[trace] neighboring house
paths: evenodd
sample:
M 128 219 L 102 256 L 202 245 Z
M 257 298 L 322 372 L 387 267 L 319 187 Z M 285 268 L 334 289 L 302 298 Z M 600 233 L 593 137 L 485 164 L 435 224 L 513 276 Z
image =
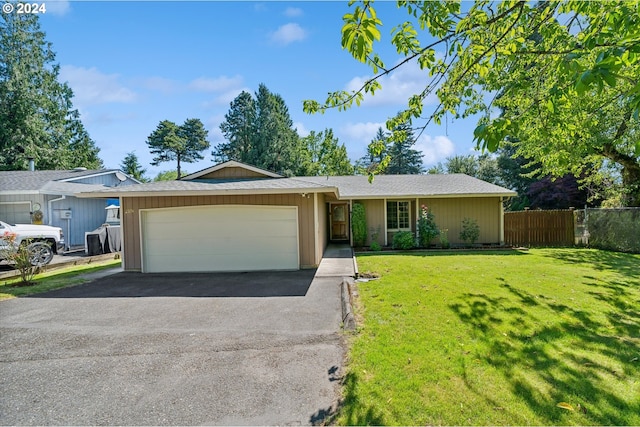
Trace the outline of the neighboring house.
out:
M 68 246 L 75 247 L 84 246 L 85 232 L 94 230 L 106 221 L 106 201 L 102 198 L 78 199 L 74 194 L 83 191 L 98 191 L 108 188 L 119 188 L 140 182 L 118 170 L 87 170 L 83 168 L 72 170 L 50 170 L 0 171 L 0 219 L 8 223 L 37 223 L 61 227 L 65 235 L 65 240 Z
M 354 202 L 365 204 L 368 227 L 371 231 L 379 230 L 379 244 L 390 245 L 395 232 L 406 229 L 415 232 L 417 215 L 421 205 L 427 205 L 432 211 L 439 227 L 448 229 L 451 243 L 457 243 L 462 220 L 466 217 L 477 219 L 480 229 L 479 243 L 497 244 L 503 242 L 503 200 L 516 195 L 513 191 L 461 174 L 447 175 L 414 175 L 376 176 L 371 184 L 366 176 L 310 177 L 285 178 L 273 173 L 231 160 L 184 177 L 180 180 L 150 183 L 134 186 L 79 193 L 77 197 L 119 197 L 122 213 L 124 269 L 146 272 L 281 270 L 316 267 L 329 241 L 351 243 L 350 210 Z

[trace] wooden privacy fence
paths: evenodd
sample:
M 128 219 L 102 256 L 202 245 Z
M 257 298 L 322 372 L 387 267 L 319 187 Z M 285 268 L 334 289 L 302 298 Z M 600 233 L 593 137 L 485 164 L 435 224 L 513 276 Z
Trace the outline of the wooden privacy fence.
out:
M 517 246 L 573 246 L 575 242 L 574 237 L 574 210 L 536 210 L 531 211 L 505 212 L 504 217 L 505 244 Z

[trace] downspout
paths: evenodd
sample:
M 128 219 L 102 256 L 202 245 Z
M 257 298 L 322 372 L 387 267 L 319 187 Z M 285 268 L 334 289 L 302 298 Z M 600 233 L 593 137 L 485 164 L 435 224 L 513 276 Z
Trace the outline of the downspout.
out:
M 53 225 L 52 222 L 52 203 L 55 202 L 61 201 L 66 199 L 66 195 L 65 197 L 64 195 L 59 198 L 49 200 L 48 203 L 48 216 L 47 221 L 49 226 Z
M 120 217 L 120 237 L 121 247 L 120 256 L 122 268 L 124 270 L 126 270 L 125 253 L 124 218 L 123 196 L 119 196 L 119 203 L 120 209 L 119 213 Z

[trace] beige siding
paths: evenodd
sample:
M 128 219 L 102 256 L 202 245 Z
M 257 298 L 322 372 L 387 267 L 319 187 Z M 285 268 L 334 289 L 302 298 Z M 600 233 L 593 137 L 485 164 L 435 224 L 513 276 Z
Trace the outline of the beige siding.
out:
M 175 207 L 201 205 L 235 204 L 240 205 L 265 205 L 298 206 L 299 245 L 300 263 L 302 268 L 316 267 L 322 258 L 317 256 L 314 222 L 313 197 L 302 197 L 298 194 L 272 194 L 268 195 L 250 195 L 163 197 L 123 197 L 122 202 L 124 243 L 124 265 L 127 270 L 141 270 L 140 234 L 139 213 L 140 209 Z
M 214 179 L 237 178 L 267 178 L 269 177 L 258 172 L 239 167 L 225 167 L 225 168 L 214 171 L 198 178 L 199 179 Z
M 455 244 L 465 243 L 458 237 L 462 227 L 462 221 L 465 217 L 476 219 L 478 223 L 480 231 L 480 236 L 477 243 L 483 243 L 487 244 L 500 242 L 500 224 L 502 220 L 500 198 L 495 197 L 491 198 L 445 198 L 423 199 L 419 200 L 420 205 L 425 205 L 432 211 L 435 216 L 435 221 L 439 229 L 448 229 L 448 236 L 450 243 Z
M 372 242 L 372 233 L 379 231 L 377 241 L 381 246 L 384 245 L 384 234 L 385 230 L 384 215 L 384 200 L 363 200 L 359 201 L 357 200 L 353 202 L 356 202 L 364 204 L 366 217 L 368 233 L 366 244 L 368 247 Z
M 321 260 L 325 249 L 328 243 L 328 220 L 326 198 L 325 194 L 319 193 L 317 201 L 317 210 L 318 232 L 316 242 L 317 242 L 316 253 L 316 258 L 318 261 Z

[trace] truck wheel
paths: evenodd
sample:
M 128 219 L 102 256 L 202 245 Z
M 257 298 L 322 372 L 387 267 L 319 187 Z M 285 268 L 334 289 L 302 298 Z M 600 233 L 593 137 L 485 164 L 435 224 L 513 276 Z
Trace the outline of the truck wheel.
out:
M 52 260 L 54 255 L 53 251 L 51 247 L 48 243 L 42 242 L 33 242 L 28 245 L 30 261 L 32 265 L 40 267 L 49 264 Z

